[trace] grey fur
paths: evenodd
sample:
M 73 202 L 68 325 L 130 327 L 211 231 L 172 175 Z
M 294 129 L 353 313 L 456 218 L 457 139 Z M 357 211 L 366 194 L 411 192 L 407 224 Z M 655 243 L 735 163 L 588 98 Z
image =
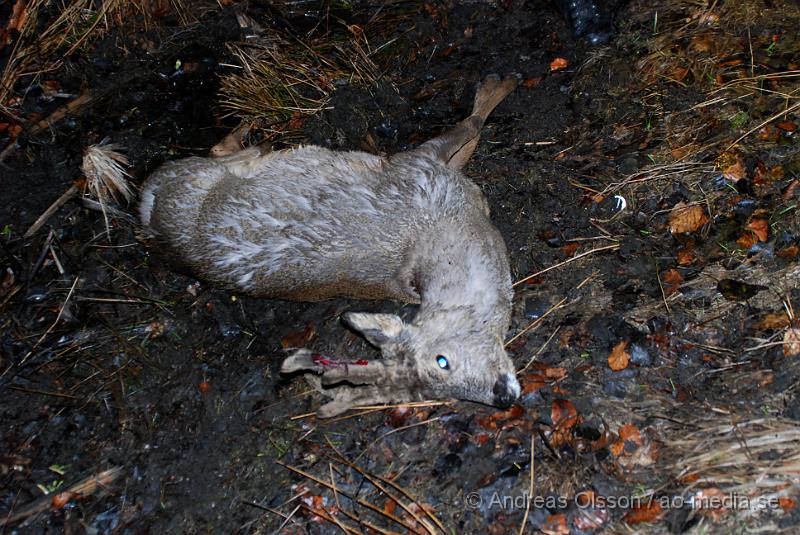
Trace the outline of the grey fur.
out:
M 382 350 L 383 359 L 366 365 L 321 360 L 306 350 L 297 350 L 281 366 L 284 373 L 302 370 L 319 374 L 324 385 L 342 384 L 332 389 L 334 400 L 321 408 L 321 416 L 333 416 L 357 404 L 452 398 L 506 405 L 520 394 L 512 362 L 503 349 L 503 338 L 509 326 L 512 290 L 505 243 L 488 216 L 488 206 L 481 190 L 459 171 L 474 150 L 480 129 L 489 113 L 515 86 L 514 78 L 489 78 L 479 87 L 472 115 L 446 134 L 410 151 L 385 158 L 360 152 L 335 152 L 315 146 L 264 153 L 255 147 L 215 159 L 194 157 L 165 164 L 146 181 L 141 197 L 140 216 L 160 251 L 204 280 L 256 296 L 312 301 L 334 297 L 387 298 L 422 304 L 418 314 L 408 325 L 395 315 L 350 313 L 344 319 Z M 441 369 L 438 355 L 446 356 L 449 369 Z

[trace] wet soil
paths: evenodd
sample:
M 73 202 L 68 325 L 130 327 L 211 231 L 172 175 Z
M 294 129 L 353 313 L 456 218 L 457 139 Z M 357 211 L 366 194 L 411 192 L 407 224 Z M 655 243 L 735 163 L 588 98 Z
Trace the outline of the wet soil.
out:
M 238 123 L 219 106 L 219 77 L 232 71 L 228 43 L 245 38 L 235 15 L 239 9 L 263 24 L 300 25 L 306 12 L 276 12 L 261 2 L 207 10 L 188 28 L 176 17 L 134 34 L 111 30 L 87 55 L 73 57 L 54 75 L 66 94 L 92 93 L 91 104 L 35 135 L 23 136 L 3 163 L 0 214 L 3 271 L 0 374 L 0 522 L 39 502 L 47 505 L 0 528 L 0 533 L 268 533 L 333 533 L 341 530 L 323 514 L 333 511 L 348 525 L 397 531 L 421 528 L 428 509 L 452 533 L 516 532 L 526 516 L 527 532 L 576 533 L 618 529 L 632 507 L 578 508 L 574 496 L 589 489 L 602 496 L 634 496 L 646 487 L 656 496 L 680 494 L 685 485 L 671 463 L 651 451 L 625 463 L 612 446 L 624 423 L 641 428 L 645 443 L 667 449 L 670 430 L 697 431 L 715 411 L 731 419 L 757 415 L 796 423 L 798 370 L 779 343 L 746 353 L 744 349 L 786 327 L 756 327 L 767 313 L 781 313 L 781 298 L 798 304 L 797 288 L 774 289 L 771 283 L 797 267 L 796 260 L 774 254 L 797 242 L 798 220 L 780 191 L 799 176 L 787 165 L 799 157 L 796 137 L 750 154 L 768 166 L 787 162 L 785 175 L 769 195 L 751 195 L 709 178 L 699 186 L 691 171 L 639 186 L 607 187 L 653 167 L 653 156 L 669 142 L 657 128 L 651 98 L 631 89 L 640 77 L 636 61 L 648 53 L 638 36 L 648 35 L 656 8 L 633 3 L 620 14 L 621 35 L 608 47 L 593 49 L 573 37 L 558 12 L 546 1 L 418 5 L 385 39 L 398 38 L 385 76 L 374 86 L 340 83 L 326 110 L 306 120 L 294 141 L 393 154 L 433 137 L 468 114 L 476 82 L 489 74 L 518 73 L 522 85 L 492 113 L 466 172 L 486 193 L 495 222 L 507 243 L 515 281 L 594 249 L 603 249 L 517 285 L 511 336 L 536 325 L 509 346 L 527 392 L 509 412 L 462 401 L 407 409 L 372 410 L 327 422 L 310 416 L 324 399 L 299 379 L 277 373 L 288 339 L 325 354 L 378 358 L 380 353 L 341 325 L 340 314 L 349 310 L 390 311 L 410 319 L 416 308 L 400 303 L 338 300 L 311 304 L 249 298 L 223 291 L 171 271 L 128 222 L 116 219 L 106 234 L 102 216 L 74 201 L 64 205 L 32 239 L 20 238 L 25 229 L 79 177 L 83 148 L 107 138 L 125 148 L 137 184 L 164 161 L 206 152 Z M 686 242 L 668 231 L 669 212 L 677 203 L 703 200 L 700 190 L 717 191 L 713 225 L 696 235 L 697 263 L 677 265 L 676 253 Z M 774 233 L 759 249 L 729 256 L 738 229 L 759 209 L 773 213 Z M 51 507 L 51 495 L 115 466 L 122 468 L 115 480 L 61 507 Z M 716 524 L 681 507 L 662 513 L 647 530 L 680 532 Z M 661 109 L 687 110 L 706 99 L 700 92 L 674 83 L 660 93 Z M 23 115 L 47 116 L 70 99 L 46 97 L 35 89 L 25 97 Z M 716 285 L 722 279 L 745 280 L 762 288 L 762 301 L 742 297 L 736 286 L 724 300 Z M 791 529 L 799 519 L 790 509 L 776 508 L 757 521 Z M 624 341 L 632 363 L 614 372 L 607 358 Z M 538 504 L 501 501 L 527 492 L 532 472 Z M 683 285 L 670 301 L 664 277 L 675 269 Z M 414 496 L 410 513 L 386 496 L 405 492 Z M 575 425 L 564 427 L 556 407 L 576 411 Z M 624 447 L 641 454 L 642 442 L 630 439 Z M 712 140 L 720 133 L 711 126 L 698 140 Z M 550 70 L 555 58 L 567 59 L 566 69 Z M 776 31 L 780 21 L 767 21 L 759 31 Z M 697 158 L 713 168 L 712 149 Z M 722 205 L 753 201 L 736 212 Z M 613 194 L 622 195 L 628 206 L 622 212 Z

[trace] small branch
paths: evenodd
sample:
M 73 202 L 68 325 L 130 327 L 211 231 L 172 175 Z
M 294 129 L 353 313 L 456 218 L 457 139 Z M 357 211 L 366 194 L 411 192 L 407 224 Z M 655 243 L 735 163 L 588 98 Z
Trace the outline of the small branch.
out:
M 619 249 L 620 245 L 618 244 L 613 244 L 611 245 L 605 246 L 593 249 L 580 254 L 530 275 L 513 283 L 512 287 L 515 287 L 528 281 L 540 275 L 584 257 L 602 251 Z

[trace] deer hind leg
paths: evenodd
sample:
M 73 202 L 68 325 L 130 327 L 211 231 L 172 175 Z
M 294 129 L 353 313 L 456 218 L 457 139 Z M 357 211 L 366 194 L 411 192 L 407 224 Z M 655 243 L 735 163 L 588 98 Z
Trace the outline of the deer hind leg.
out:
M 486 119 L 493 110 L 517 86 L 517 78 L 512 75 L 506 77 L 502 80 L 495 76 L 489 76 L 480 83 L 477 90 L 471 115 L 446 133 L 423 144 L 413 152 L 422 153 L 445 162 L 448 167 L 455 169 L 461 169 L 468 161 L 478 144 L 480 132 Z

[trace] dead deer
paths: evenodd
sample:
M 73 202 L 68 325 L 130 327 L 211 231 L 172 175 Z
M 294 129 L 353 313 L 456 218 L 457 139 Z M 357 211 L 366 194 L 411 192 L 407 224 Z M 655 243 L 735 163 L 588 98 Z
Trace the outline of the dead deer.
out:
M 309 301 L 339 297 L 400 300 L 421 305 L 411 324 L 392 314 L 346 313 L 342 319 L 383 352 L 381 360 L 347 362 L 318 356 L 302 348 L 283 361 L 282 372 L 311 371 L 334 399 L 319 409 L 319 416 L 332 417 L 355 405 L 455 398 L 507 408 L 519 395 L 520 387 L 503 342 L 510 323 L 512 287 L 505 243 L 489 217 L 488 204 L 480 189 L 460 172 L 477 146 L 480 130 L 491 111 L 515 88 L 517 79 L 489 77 L 478 87 L 472 114 L 446 133 L 409 151 L 385 157 L 359 152 L 337 152 L 314 146 L 270 152 L 253 147 L 219 158 L 192 157 L 164 164 L 146 180 L 141 196 L 140 217 L 159 251 L 204 280 L 254 296 Z

